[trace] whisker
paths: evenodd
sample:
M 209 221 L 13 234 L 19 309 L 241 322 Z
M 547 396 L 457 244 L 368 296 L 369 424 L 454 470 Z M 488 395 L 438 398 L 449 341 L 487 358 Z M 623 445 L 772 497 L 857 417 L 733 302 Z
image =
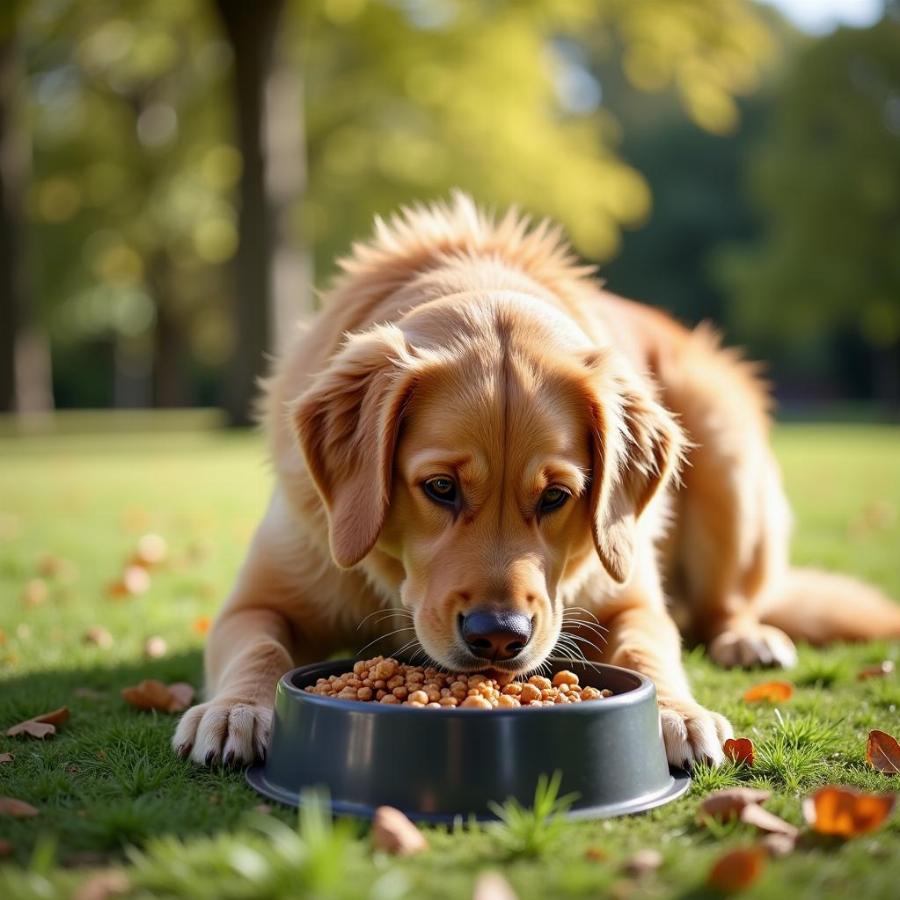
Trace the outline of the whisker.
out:
M 570 612 L 582 612 L 589 616 L 593 619 L 595 624 L 600 625 L 599 620 L 593 612 L 581 606 L 566 606 L 563 611 L 563 616 Z
M 367 649 L 380 641 L 384 640 L 398 634 L 414 630 L 414 626 L 407 626 L 388 633 L 377 636 L 356 652 L 356 656 L 361 656 Z
M 401 609 L 377 609 L 364 617 L 357 625 L 357 631 L 361 628 L 373 617 L 380 614 L 380 616 L 374 624 L 378 624 L 388 618 L 398 616 L 405 617 L 412 620 L 413 616 L 410 611 Z

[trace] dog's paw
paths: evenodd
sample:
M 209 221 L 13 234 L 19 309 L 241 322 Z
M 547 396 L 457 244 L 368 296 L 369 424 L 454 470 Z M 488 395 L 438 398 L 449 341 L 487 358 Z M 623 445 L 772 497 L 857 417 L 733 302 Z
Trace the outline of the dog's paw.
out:
M 273 712 L 270 708 L 238 701 L 223 699 L 215 699 L 209 702 L 195 706 L 186 711 L 179 722 L 172 741 L 173 748 L 183 759 L 188 757 L 197 764 L 209 766 L 219 762 L 229 766 L 242 766 L 264 758 L 269 739 Z
M 686 768 L 697 762 L 703 761 L 718 765 L 724 760 L 723 743 L 733 736 L 733 730 L 728 720 L 721 715 L 710 711 L 691 701 L 663 699 L 659 702 L 661 726 L 667 757 L 670 764 Z
M 757 623 L 742 623 L 726 628 L 710 642 L 708 650 L 711 658 L 719 665 L 726 668 L 739 667 L 748 668 L 759 666 L 791 668 L 797 663 L 797 653 L 794 643 L 784 632 L 777 628 Z

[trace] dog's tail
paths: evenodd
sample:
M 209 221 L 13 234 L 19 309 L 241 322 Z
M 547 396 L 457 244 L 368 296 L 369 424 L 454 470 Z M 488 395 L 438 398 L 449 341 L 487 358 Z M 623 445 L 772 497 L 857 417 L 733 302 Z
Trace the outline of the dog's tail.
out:
M 834 641 L 861 641 L 882 638 L 900 638 L 900 604 L 894 603 L 877 588 L 851 577 L 808 568 L 794 568 L 789 571 L 781 592 L 763 609 L 761 617 L 763 622 L 781 629 L 792 638 L 818 644 Z

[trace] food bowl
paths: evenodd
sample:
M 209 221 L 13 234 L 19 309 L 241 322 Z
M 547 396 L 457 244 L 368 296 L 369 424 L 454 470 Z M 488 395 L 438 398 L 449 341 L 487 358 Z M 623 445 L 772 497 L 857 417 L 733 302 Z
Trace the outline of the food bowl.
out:
M 354 658 L 305 666 L 286 673 L 277 685 L 273 731 L 265 762 L 247 770 L 248 783 L 269 799 L 296 806 L 305 788 L 325 787 L 336 814 L 370 817 L 380 805 L 394 806 L 414 820 L 441 823 L 458 818 L 495 819 L 490 804 L 512 798 L 530 807 L 539 775 L 561 772 L 560 794 L 578 794 L 567 815 L 571 818 L 602 818 L 648 810 L 677 798 L 689 787 L 689 775 L 668 766 L 662 741 L 655 689 L 650 679 L 623 668 L 552 658 L 553 671 L 563 668 L 576 672 L 582 685 L 613 690 L 606 699 L 544 707 L 483 710 L 466 708 L 430 709 L 339 699 L 308 693 L 302 689 L 319 678 L 351 671 Z

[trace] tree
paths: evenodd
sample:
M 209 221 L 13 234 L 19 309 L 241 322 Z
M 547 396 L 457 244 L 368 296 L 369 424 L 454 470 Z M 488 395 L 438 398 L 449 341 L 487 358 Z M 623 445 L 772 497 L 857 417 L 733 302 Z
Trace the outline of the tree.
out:
M 842 29 L 814 43 L 797 57 L 777 97 L 772 124 L 755 160 L 749 189 L 756 195 L 767 227 L 763 240 L 754 246 L 734 249 L 722 262 L 723 276 L 736 294 L 736 326 L 757 340 L 782 350 L 791 345 L 809 370 L 819 356 L 830 356 L 832 371 L 840 365 L 835 348 L 865 347 L 870 369 L 869 392 L 900 409 L 900 131 L 900 21 L 889 13 L 883 20 L 868 29 Z
M 24 80 L 18 32 L 21 15 L 20 3 L 13 3 L 0 10 L 0 411 L 43 412 L 53 406 L 49 375 L 49 356 L 45 339 L 34 311 L 26 264 L 25 249 L 24 195 L 28 183 L 30 147 L 22 108 L 24 98 L 21 89 Z

